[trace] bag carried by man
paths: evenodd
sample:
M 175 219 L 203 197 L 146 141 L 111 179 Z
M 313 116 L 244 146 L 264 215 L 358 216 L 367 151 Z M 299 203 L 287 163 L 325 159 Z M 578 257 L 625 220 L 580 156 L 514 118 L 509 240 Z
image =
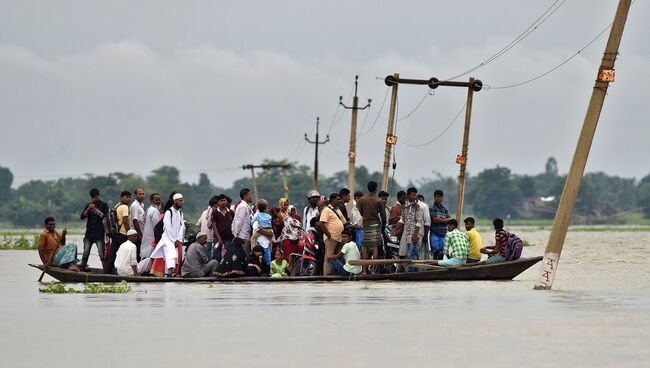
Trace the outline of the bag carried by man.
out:
M 117 218 L 117 213 L 115 208 L 109 208 L 108 213 L 103 217 L 102 222 L 104 227 L 105 233 L 108 237 L 112 238 L 116 237 L 119 231 L 118 223 Z
M 507 240 L 507 248 L 506 257 L 507 261 L 511 261 L 516 260 L 520 258 L 523 250 L 523 241 L 518 236 L 513 233 L 508 233 Z

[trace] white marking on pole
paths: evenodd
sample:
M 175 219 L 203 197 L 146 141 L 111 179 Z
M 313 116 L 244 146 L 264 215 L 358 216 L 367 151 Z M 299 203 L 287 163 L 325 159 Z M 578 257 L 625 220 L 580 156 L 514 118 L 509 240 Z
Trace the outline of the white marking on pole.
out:
M 542 262 L 542 267 L 540 275 L 536 284 L 535 285 L 535 289 L 551 289 L 557 269 L 559 261 L 559 254 L 555 253 L 546 253 Z

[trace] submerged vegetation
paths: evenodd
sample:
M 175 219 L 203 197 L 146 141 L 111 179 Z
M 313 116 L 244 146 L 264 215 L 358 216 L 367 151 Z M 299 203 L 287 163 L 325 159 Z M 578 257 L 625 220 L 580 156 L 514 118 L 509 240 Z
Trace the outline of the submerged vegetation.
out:
M 119 294 L 128 293 L 132 291 L 131 285 L 130 287 L 125 280 L 118 284 L 109 285 L 95 284 L 86 284 L 83 290 L 78 290 L 71 287 L 67 288 L 61 283 L 56 282 L 50 283 L 44 288 L 39 289 L 40 292 L 54 294 L 106 294 L 104 293 Z

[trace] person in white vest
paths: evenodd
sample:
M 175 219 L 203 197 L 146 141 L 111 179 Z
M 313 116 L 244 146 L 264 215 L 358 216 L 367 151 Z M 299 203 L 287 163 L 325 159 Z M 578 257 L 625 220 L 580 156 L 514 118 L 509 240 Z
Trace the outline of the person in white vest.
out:
M 177 192 L 173 197 L 174 204 L 170 209 L 165 212 L 163 220 L 164 228 L 160 242 L 156 246 L 150 257 L 151 259 L 161 258 L 165 259 L 166 276 L 174 276 L 174 273 L 178 259 L 177 247 L 181 247 L 183 241 L 185 230 L 185 224 L 183 214 L 181 210 L 184 203 L 183 195 Z

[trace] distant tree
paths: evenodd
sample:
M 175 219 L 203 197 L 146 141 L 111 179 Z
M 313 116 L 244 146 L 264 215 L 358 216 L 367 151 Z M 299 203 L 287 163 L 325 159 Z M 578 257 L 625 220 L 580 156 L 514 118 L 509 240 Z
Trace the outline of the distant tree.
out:
M 521 204 L 522 194 L 515 182 L 511 177 L 511 173 L 508 168 L 496 166 L 496 168 L 488 169 L 481 171 L 473 182 L 473 186 L 476 188 L 468 199 L 477 215 L 488 218 L 499 217 L 504 217 L 509 214 L 516 218 L 517 210 Z
M 545 174 L 550 177 L 554 177 L 558 175 L 558 171 L 557 160 L 553 157 L 549 157 L 545 165 Z
M 0 166 L 0 203 L 3 203 L 8 200 L 11 194 L 11 187 L 14 177 L 11 171 L 7 168 Z
M 517 185 L 523 196 L 524 197 L 536 197 L 536 190 L 535 181 L 533 177 L 527 175 L 516 177 Z
M 641 180 L 638 187 L 637 192 L 637 196 L 638 200 L 637 201 L 638 207 L 643 214 L 646 218 L 650 218 L 650 174 Z

